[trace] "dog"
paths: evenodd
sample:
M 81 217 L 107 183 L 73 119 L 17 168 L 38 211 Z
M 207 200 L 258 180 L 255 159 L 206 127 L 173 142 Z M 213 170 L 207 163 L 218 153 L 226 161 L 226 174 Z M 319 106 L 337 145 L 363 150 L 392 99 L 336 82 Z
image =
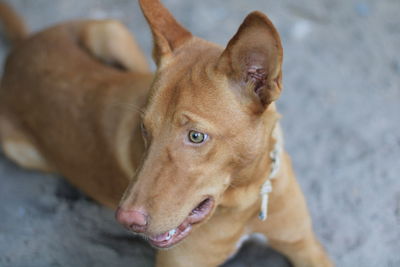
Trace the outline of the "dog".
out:
M 0 17 L 13 44 L 13 48 L 6 61 L 0 92 L 0 142 L 5 155 L 22 167 L 61 174 L 70 182 L 98 202 L 116 210 L 116 219 L 130 231 L 145 237 L 152 246 L 159 249 L 156 256 L 156 267 L 200 266 L 207 267 L 220 265 L 236 252 L 242 236 L 256 232 L 267 236 L 269 246 L 285 254 L 295 267 L 326 267 L 334 265 L 314 235 L 304 197 L 293 173 L 289 157 L 284 148 L 278 113 L 275 104 L 282 90 L 282 70 L 283 50 L 278 32 L 267 16 L 257 11 L 250 13 L 244 20 L 237 32 L 224 48 L 193 35 L 178 22 L 159 0 L 140 0 L 140 6 L 152 32 L 154 43 L 153 58 L 157 66 L 156 72 L 152 73 L 144 56 L 127 28 L 116 20 L 92 20 L 64 23 L 30 36 L 23 23 L 10 7 L 2 3 L 0 7 Z

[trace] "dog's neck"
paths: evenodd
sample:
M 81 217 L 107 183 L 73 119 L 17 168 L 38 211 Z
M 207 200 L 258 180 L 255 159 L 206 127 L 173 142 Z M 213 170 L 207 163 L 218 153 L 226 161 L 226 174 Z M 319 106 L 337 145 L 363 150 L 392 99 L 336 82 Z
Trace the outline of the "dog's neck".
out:
M 222 197 L 221 203 L 221 207 L 239 207 L 243 209 L 251 207 L 259 209 L 260 197 L 260 191 L 264 183 L 269 180 L 272 173 L 273 161 L 271 158 L 271 152 L 275 150 L 275 145 L 278 140 L 274 137 L 274 132 L 280 132 L 278 120 L 280 116 L 277 112 L 274 104 L 271 104 L 269 108 L 265 111 L 264 118 L 264 127 L 265 131 L 262 152 L 259 157 L 250 164 L 238 172 L 234 178 L 232 184 L 227 189 Z
M 266 175 L 265 180 L 263 184 L 260 189 L 261 205 L 259 215 L 259 219 L 263 221 L 267 220 L 268 213 L 268 209 L 269 195 L 272 191 L 272 185 L 271 180 L 277 178 L 280 171 L 281 163 L 281 159 L 283 151 L 283 138 L 281 129 L 280 124 L 276 121 L 272 134 L 274 141 L 273 149 L 271 151 L 269 155 L 271 160 L 270 168 L 270 172 Z
M 272 103 L 264 113 L 263 117 L 264 139 L 260 146 L 262 147 L 261 149 L 262 153 L 254 160 L 252 164 L 247 165 L 243 170 L 238 173 L 239 178 L 234 180 L 239 184 L 248 184 L 250 179 L 253 182 L 257 182 L 264 181 L 266 176 L 270 173 L 272 163 L 271 159 L 270 154 L 273 150 L 276 142 L 276 138 L 274 136 L 274 130 L 278 123 L 280 116 L 277 111 L 274 103 Z

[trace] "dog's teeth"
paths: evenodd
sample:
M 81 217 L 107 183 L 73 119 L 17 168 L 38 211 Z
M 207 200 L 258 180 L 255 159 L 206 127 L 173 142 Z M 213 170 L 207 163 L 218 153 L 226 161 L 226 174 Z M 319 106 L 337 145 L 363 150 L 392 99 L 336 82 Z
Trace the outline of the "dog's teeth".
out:
M 172 237 L 176 232 L 176 229 L 172 229 L 174 230 L 169 231 L 169 235 Z
M 170 240 L 175 233 L 176 233 L 176 229 L 172 229 L 174 230 L 169 231 L 167 237 L 165 239 L 166 241 Z

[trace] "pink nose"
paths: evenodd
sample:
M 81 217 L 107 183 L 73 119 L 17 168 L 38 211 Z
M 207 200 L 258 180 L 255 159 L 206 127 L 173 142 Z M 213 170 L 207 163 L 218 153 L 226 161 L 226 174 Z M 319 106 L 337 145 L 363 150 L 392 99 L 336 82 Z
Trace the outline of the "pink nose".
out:
M 145 211 L 141 210 L 134 210 L 132 209 L 126 210 L 120 207 L 118 207 L 118 208 L 115 215 L 117 221 L 120 223 L 129 230 L 131 230 L 135 232 L 141 233 L 146 231 L 148 222 L 148 216 Z

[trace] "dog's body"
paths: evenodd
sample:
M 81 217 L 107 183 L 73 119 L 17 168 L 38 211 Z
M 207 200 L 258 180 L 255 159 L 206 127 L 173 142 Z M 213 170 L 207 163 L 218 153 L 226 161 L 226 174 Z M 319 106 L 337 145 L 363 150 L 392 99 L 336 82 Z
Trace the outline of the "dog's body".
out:
M 168 11 L 157 1 L 141 1 L 142 8 L 152 30 L 155 43 L 154 57 L 159 69 L 153 76 L 133 39 L 122 25 L 113 20 L 74 22 L 54 27 L 17 43 L 7 61 L 0 91 L 0 133 L 2 149 L 8 157 L 24 167 L 60 173 L 76 186 L 101 203 L 114 208 L 118 206 L 117 219 L 131 230 L 144 234 L 155 247 L 170 247 L 186 237 L 186 240 L 172 249 L 158 251 L 157 267 L 198 266 L 218 266 L 235 252 L 237 243 L 244 234 L 259 232 L 267 236 L 270 245 L 288 256 L 295 266 L 323 267 L 332 265 L 313 233 L 304 198 L 292 172 L 288 155 L 284 151 L 279 155 L 280 167 L 272 182 L 267 221 L 260 221 L 257 216 L 260 211 L 260 188 L 268 181 L 272 166 L 270 154 L 281 137 L 274 102 L 280 93 L 282 51 L 279 38 L 271 22 L 258 12 L 250 14 L 225 50 L 193 36 L 175 21 Z M 128 71 L 123 71 L 103 62 L 117 64 Z M 262 47 L 258 46 L 257 38 L 262 40 Z M 142 119 L 146 130 L 141 129 Z M 237 70 L 243 66 L 246 71 Z
M 91 22 L 79 22 L 57 26 L 30 38 L 29 41 L 20 44 L 8 58 L 1 87 L 8 89 L 0 91 L 2 116 L 1 133 L 4 152 L 24 167 L 60 172 L 67 177 L 75 177 L 71 182 L 102 203 L 115 208 L 128 184 L 128 177 L 132 177 L 134 168 L 138 166 L 143 149 L 139 124 L 140 114 L 131 108 L 134 106 L 143 106 L 147 100 L 148 89 L 152 80 L 152 73 L 141 73 L 123 72 L 93 59 L 78 43 L 79 33 Z M 69 51 L 60 57 L 60 51 Z M 132 146 L 132 150 L 127 149 Z

